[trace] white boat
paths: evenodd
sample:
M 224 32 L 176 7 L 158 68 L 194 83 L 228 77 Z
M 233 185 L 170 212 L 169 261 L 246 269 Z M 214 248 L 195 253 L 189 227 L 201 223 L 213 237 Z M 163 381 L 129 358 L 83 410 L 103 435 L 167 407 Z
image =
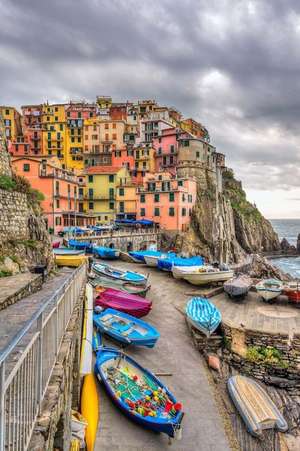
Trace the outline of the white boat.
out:
M 279 280 L 275 279 L 266 279 L 261 281 L 256 285 L 256 289 L 260 296 L 267 302 L 268 302 L 274 299 L 280 295 L 282 291 L 283 287 L 283 283 Z
M 229 269 L 227 270 L 221 270 L 217 268 L 212 268 L 214 267 L 204 265 L 197 269 L 193 271 L 187 271 L 183 273 L 182 278 L 190 283 L 194 285 L 204 285 L 209 284 L 215 282 L 223 282 L 233 277 L 234 271 Z
M 159 259 L 163 258 L 163 256 L 144 256 L 144 260 L 145 260 L 147 266 L 152 267 L 157 267 L 157 263 Z
M 189 272 L 198 270 L 199 269 L 204 267 L 202 266 L 198 265 L 196 266 L 173 266 L 172 269 L 172 274 L 175 279 L 182 279 L 184 274 L 188 273 Z

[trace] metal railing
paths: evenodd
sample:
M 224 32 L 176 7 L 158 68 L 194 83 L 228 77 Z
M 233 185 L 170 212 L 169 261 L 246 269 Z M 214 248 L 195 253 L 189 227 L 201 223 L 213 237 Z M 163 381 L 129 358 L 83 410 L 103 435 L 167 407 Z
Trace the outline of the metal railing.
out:
M 13 339 L 0 355 L 0 451 L 27 451 L 36 420 L 40 412 L 42 402 L 50 380 L 64 334 L 83 285 L 86 279 L 86 265 L 83 265 L 73 272 L 64 283 L 51 297 L 33 316 Z

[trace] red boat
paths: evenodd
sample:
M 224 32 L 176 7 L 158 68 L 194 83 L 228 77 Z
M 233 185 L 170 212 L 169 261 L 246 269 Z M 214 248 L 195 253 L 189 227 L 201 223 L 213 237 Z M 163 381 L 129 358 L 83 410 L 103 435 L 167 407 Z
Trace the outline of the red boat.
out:
M 291 282 L 284 288 L 283 293 L 283 294 L 287 296 L 290 302 L 298 304 L 299 303 L 300 305 L 300 283 Z
M 58 241 L 54 242 L 52 242 L 52 248 L 59 248 L 60 246 L 60 242 Z
M 136 317 L 140 317 L 144 316 L 148 314 L 152 307 L 152 303 L 151 301 L 140 296 L 128 293 L 118 290 L 109 288 L 105 290 L 98 295 L 95 300 L 95 305 L 100 306 L 104 308 L 112 308 L 122 312 L 127 313 Z

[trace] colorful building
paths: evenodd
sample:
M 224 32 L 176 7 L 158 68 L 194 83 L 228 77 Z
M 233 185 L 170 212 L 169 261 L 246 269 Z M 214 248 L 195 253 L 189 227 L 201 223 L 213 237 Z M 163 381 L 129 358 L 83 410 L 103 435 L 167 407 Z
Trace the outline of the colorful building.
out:
M 188 229 L 190 223 L 192 211 L 196 201 L 197 185 L 196 180 L 191 178 L 187 179 L 180 179 L 173 176 L 167 172 L 162 173 L 147 174 L 144 179 L 143 186 L 137 188 L 137 219 L 149 219 L 159 224 L 162 229 L 176 231 L 183 231 Z
M 121 168 L 110 166 L 94 166 L 87 169 L 86 173 L 87 179 L 87 193 L 88 209 L 89 213 L 93 213 L 97 217 L 97 221 L 102 224 L 111 222 L 115 219 L 117 210 L 116 201 L 116 189 L 120 184 L 121 179 L 125 184 L 131 180 L 129 172 L 125 167 Z
M 42 146 L 44 155 L 53 156 L 57 157 L 60 160 L 63 167 L 67 167 L 67 159 L 65 143 L 66 143 L 66 128 L 65 105 L 58 104 L 54 105 L 50 105 L 47 103 L 42 106 L 42 133 L 43 141 Z
M 113 150 L 112 153 L 112 166 L 117 167 L 126 167 L 130 172 L 134 171 L 135 167 L 135 159 L 134 155 L 135 153 L 134 149 L 130 146 L 126 146 L 121 149 Z
M 178 138 L 181 133 L 181 129 L 171 128 L 163 130 L 160 136 L 153 139 L 153 146 L 155 150 L 155 171 L 167 170 L 175 176 L 176 170 L 178 150 Z
M 44 151 L 43 146 L 43 128 L 42 121 L 43 105 L 42 104 L 38 105 L 25 105 L 21 107 L 22 113 L 22 125 L 24 142 L 29 143 L 28 154 L 34 156 L 39 156 L 43 155 Z M 18 156 L 19 154 L 17 151 L 14 155 Z
M 135 167 L 133 172 L 132 170 L 132 176 L 137 184 L 142 184 L 143 178 L 148 173 L 155 173 L 155 149 L 150 145 L 141 145 L 133 149 L 134 153 Z
M 129 178 L 127 173 L 125 178 L 119 177 L 116 187 L 116 219 L 136 219 L 136 212 L 137 207 L 136 203 L 137 201 L 136 184 L 131 181 L 130 176 Z
M 16 108 L 8 106 L 0 106 L 0 113 L 2 117 L 3 125 L 4 129 L 4 133 L 8 142 L 12 141 L 16 141 L 17 137 L 21 135 L 22 134 L 21 121 L 21 117 L 20 113 L 16 110 Z
M 209 141 L 209 135 L 208 131 L 203 125 L 191 118 L 187 118 L 189 119 L 182 119 L 180 123 L 180 127 L 185 131 L 191 134 L 195 137 L 197 138 L 201 138 L 206 140 Z
M 45 197 L 41 204 L 46 222 L 49 229 L 53 229 L 55 234 L 65 226 L 86 226 L 91 224 L 95 224 L 96 220 L 93 216 L 84 214 L 80 212 L 78 206 L 79 202 L 78 197 L 78 192 L 79 184 L 77 176 L 71 172 L 63 169 L 56 158 L 43 158 L 43 159 L 31 157 L 15 157 L 12 161 L 13 168 L 17 174 L 26 178 L 30 183 L 33 188 L 39 190 Z

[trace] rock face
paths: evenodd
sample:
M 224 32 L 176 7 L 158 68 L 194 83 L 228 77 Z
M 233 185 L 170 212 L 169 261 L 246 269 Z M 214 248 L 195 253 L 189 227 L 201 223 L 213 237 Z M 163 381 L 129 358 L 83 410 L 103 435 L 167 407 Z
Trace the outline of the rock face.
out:
M 270 223 L 261 214 L 256 207 L 247 201 L 245 193 L 240 182 L 235 179 L 232 170 L 217 168 L 217 175 L 213 174 L 212 171 L 202 169 L 201 180 L 198 184 L 197 202 L 193 212 L 191 227 L 187 233 L 178 235 L 175 240 L 177 248 L 184 252 L 192 254 L 199 253 L 205 256 L 209 260 L 217 260 L 221 262 L 236 263 L 244 260 L 247 254 L 280 250 L 279 240 Z
M 0 276 L 15 274 L 21 271 L 25 271 L 31 266 L 42 264 L 50 267 L 52 264 L 52 254 L 51 241 L 48 233 L 46 227 L 39 204 L 34 198 L 30 189 L 30 185 L 19 178 L 12 178 L 9 155 L 2 141 L 2 146 L 0 140 L 0 175 L 2 183 L 8 188 L 4 189 L 0 188 Z

